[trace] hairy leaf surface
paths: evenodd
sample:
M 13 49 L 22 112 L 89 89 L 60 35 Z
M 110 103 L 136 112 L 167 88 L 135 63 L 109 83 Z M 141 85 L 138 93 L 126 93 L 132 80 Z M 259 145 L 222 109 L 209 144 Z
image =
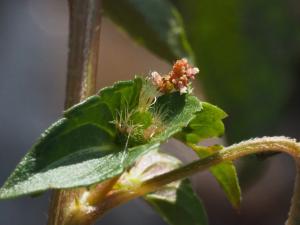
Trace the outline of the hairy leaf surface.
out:
M 179 95 L 179 93 L 174 93 L 160 97 L 157 100 L 154 107 L 161 108 L 166 112 L 165 122 L 165 128 L 146 143 L 134 146 L 128 146 L 126 142 L 120 141 L 116 127 L 113 122 L 120 113 L 129 112 L 137 107 L 143 82 L 142 78 L 137 78 L 132 81 L 117 82 L 114 86 L 102 89 L 99 94 L 91 97 L 68 110 L 64 114 L 64 118 L 61 119 L 44 132 L 41 137 L 26 156 L 25 156 L 0 190 L 0 199 L 11 198 L 17 197 L 21 195 L 38 193 L 50 189 L 72 188 L 75 187 L 86 186 L 103 181 L 120 174 L 137 159 L 142 155 L 158 147 L 160 143 L 165 141 L 184 127 L 194 118 L 196 112 L 201 111 L 201 104 L 198 99 L 190 95 Z

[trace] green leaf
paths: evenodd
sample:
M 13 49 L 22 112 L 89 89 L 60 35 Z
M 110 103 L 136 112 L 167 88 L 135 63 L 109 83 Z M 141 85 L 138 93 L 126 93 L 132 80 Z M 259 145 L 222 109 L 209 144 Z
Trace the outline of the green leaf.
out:
M 208 103 L 202 102 L 202 110 L 196 114 L 196 117 L 189 123 L 188 127 L 184 128 L 181 132 L 176 135 L 177 138 L 186 143 L 195 151 L 200 158 L 206 157 L 213 153 L 214 151 L 219 150 L 219 146 L 206 147 L 198 146 L 194 145 L 200 141 L 209 138 L 222 136 L 224 132 L 224 125 L 222 121 L 227 115 L 224 111 L 217 107 Z M 221 187 L 224 191 L 227 197 L 234 207 L 237 208 L 239 207 L 241 199 L 241 193 L 238 179 L 235 167 L 232 162 L 223 162 L 218 165 L 211 167 L 210 170 L 213 175 L 216 179 Z
M 241 192 L 239 184 L 239 182 L 236 170 L 234 164 L 230 161 L 226 161 L 228 162 L 223 162 L 217 165 L 212 167 L 209 169 L 225 193 L 229 201 L 230 201 L 234 208 L 238 209 L 240 207 L 241 199 Z M 222 147 L 221 146 L 217 146 L 205 147 L 193 145 L 192 147 L 200 158 L 204 158 L 207 157 L 212 154 L 216 151 L 221 149 Z
M 137 78 L 132 81 L 117 82 L 114 86 L 101 90 L 99 94 L 91 97 L 68 110 L 64 114 L 64 118 L 61 119 L 44 132 L 41 137 L 19 164 L 13 173 L 0 190 L 0 199 L 12 198 L 28 194 L 35 194 L 50 189 L 56 189 L 88 186 L 105 180 L 120 174 L 127 168 L 133 164 L 140 156 L 158 147 L 160 143 L 165 141 L 184 127 L 194 118 L 196 112 L 201 110 L 201 105 L 197 98 L 190 95 L 181 95 L 174 93 L 165 96 L 159 97 L 153 107 L 158 108 L 162 108 L 168 114 L 164 121 L 165 126 L 163 130 L 148 141 L 138 145 L 131 145 L 121 139 L 115 124 L 111 121 L 115 121 L 117 115 L 122 115 L 128 118 L 128 113 L 136 110 L 139 104 L 140 93 L 144 82 L 142 78 Z
M 298 53 L 296 46 L 298 45 L 300 33 L 298 27 L 297 17 L 291 12 L 292 6 L 289 1 L 276 0 L 272 1 L 239 1 L 235 0 L 223 1 L 200 0 L 202 1 L 188 0 L 183 1 L 177 0 L 150 0 L 146 1 L 138 0 L 124 0 L 120 1 L 104 0 L 104 11 L 137 41 L 159 56 L 164 58 L 171 62 L 176 58 L 184 56 L 194 58 L 201 71 L 200 79 L 205 93 L 209 101 L 213 102 L 226 110 L 232 119 L 227 120 L 228 133 L 227 137 L 230 142 L 235 142 L 250 137 L 269 134 L 273 134 L 277 119 L 282 115 L 282 109 L 291 93 L 290 82 L 294 76 L 291 65 Z M 173 29 L 170 21 L 175 24 L 180 28 Z M 178 35 L 173 31 L 179 29 Z
M 189 123 L 188 127 L 184 128 L 178 135 L 177 133 L 177 138 L 182 140 L 183 142 L 196 144 L 200 141 L 209 138 L 215 137 L 219 137 L 224 134 L 224 125 L 222 121 L 227 115 L 224 111 L 217 107 L 211 104 L 202 101 L 202 110 L 196 114 L 196 117 Z
M 180 15 L 174 6 L 167 0 L 104 0 L 103 3 L 104 13 L 108 15 L 113 21 L 127 32 L 139 43 L 143 45 L 159 56 L 172 62 L 178 58 L 185 57 L 192 59 L 192 53 L 189 44 L 188 44 Z
M 185 179 L 186 180 L 173 182 L 165 186 L 158 191 L 144 196 L 144 198 L 165 221 L 171 225 L 207 225 L 208 221 L 204 206 L 203 206 L 201 201 L 194 192 L 189 180 Z M 136 186 L 138 187 L 140 183 L 179 167 L 181 163 L 178 159 L 170 155 L 156 151 L 152 151 L 141 157 L 130 170 L 122 175 L 117 184 L 117 188 L 125 190 L 129 190 Z
M 208 221 L 206 213 L 201 201 L 198 197 L 193 190 L 189 180 L 183 180 L 180 184 L 173 196 L 168 196 L 165 193 L 149 195 L 145 198 L 150 204 L 161 216 L 168 224 L 173 225 L 207 225 Z

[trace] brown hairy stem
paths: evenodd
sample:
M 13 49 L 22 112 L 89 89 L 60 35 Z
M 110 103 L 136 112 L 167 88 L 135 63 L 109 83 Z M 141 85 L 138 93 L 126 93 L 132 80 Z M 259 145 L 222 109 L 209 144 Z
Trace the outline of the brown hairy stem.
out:
M 97 68 L 100 36 L 101 20 L 101 0 L 69 0 L 69 9 L 70 13 L 69 22 L 69 51 L 68 58 L 67 81 L 65 105 L 66 109 L 95 93 L 96 87 Z M 65 218 L 65 212 L 67 205 L 71 199 L 77 198 L 84 191 L 81 189 L 74 190 L 60 190 L 54 191 L 51 201 L 49 213 L 48 225 L 63 225 Z
M 67 81 L 65 107 L 68 108 L 89 96 L 95 94 L 96 88 L 96 83 L 98 59 L 100 38 L 101 22 L 101 0 L 69 0 L 69 9 L 70 13 L 69 26 L 70 31 L 69 34 L 69 49 L 68 60 Z

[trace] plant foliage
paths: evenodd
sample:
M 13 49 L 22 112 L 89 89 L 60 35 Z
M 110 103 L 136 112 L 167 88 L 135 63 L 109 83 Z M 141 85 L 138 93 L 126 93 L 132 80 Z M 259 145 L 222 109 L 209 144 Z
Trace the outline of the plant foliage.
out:
M 0 199 L 15 198 L 24 195 L 33 195 L 51 189 L 61 189 L 83 187 L 89 187 L 117 176 L 122 176 L 114 187 L 130 191 L 130 183 L 134 174 L 134 180 L 141 182 L 160 174 L 177 168 L 181 165 L 180 161 L 169 155 L 157 152 L 159 146 L 173 136 L 192 147 L 201 158 L 211 155 L 211 147 L 202 147 L 194 145 L 205 138 L 221 136 L 225 129 L 222 121 L 227 114 L 217 107 L 205 102 L 199 101 L 191 92 L 190 81 L 199 70 L 190 66 L 186 59 L 176 61 L 170 74 L 162 76 L 155 72 L 151 78 L 136 77 L 134 80 L 118 82 L 111 87 L 103 88 L 99 93 L 72 107 L 63 113 L 63 118 L 51 125 L 41 136 L 22 160 L 0 190 Z M 173 225 L 184 225 L 184 221 L 188 221 L 190 225 L 203 225 L 207 224 L 206 214 L 201 202 L 196 196 L 191 187 L 189 181 L 185 180 L 169 184 L 159 191 L 145 196 L 146 201 L 168 222 Z M 240 193 L 234 165 L 230 162 L 226 162 L 210 169 L 234 206 L 239 207 Z M 176 211 L 181 211 L 180 218 Z

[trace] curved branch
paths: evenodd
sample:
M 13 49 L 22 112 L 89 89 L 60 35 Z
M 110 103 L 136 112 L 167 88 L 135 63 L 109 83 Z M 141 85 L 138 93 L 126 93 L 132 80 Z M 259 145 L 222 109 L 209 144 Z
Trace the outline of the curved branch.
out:
M 203 171 L 214 165 L 224 161 L 232 161 L 250 154 L 273 151 L 284 152 L 290 155 L 295 159 L 297 168 L 297 175 L 295 185 L 294 194 L 292 201 L 288 219 L 286 225 L 300 225 L 300 149 L 300 144 L 295 141 L 297 140 L 284 137 L 264 137 L 249 140 L 228 147 L 206 158 L 196 161 L 167 173 L 158 176 L 148 180 L 129 192 L 118 192 L 107 197 L 106 200 L 99 205 L 96 212 L 94 212 L 94 218 L 99 217 L 112 208 L 113 208 L 132 199 L 142 196 L 150 192 L 156 191 L 165 185 L 174 181 L 190 176 L 197 172 Z

